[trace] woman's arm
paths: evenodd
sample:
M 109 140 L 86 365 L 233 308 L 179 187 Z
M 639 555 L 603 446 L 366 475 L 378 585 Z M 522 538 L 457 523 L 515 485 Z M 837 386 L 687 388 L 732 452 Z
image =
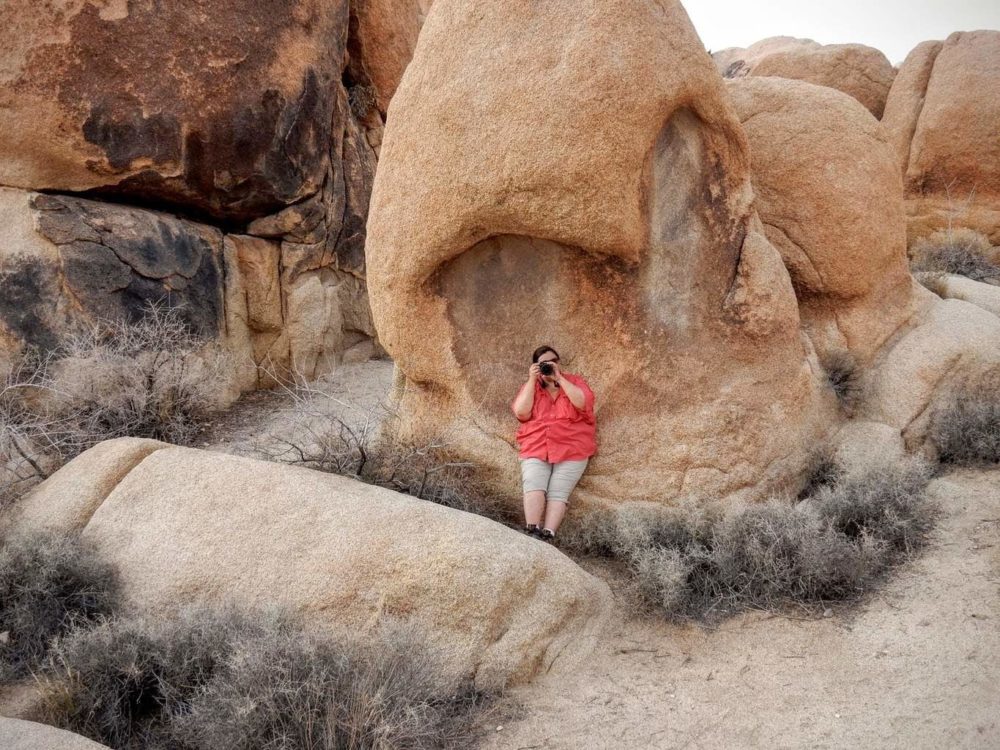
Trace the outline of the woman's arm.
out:
M 558 368 L 558 365 L 555 365 L 559 385 L 564 391 L 572 404 L 579 410 L 584 410 L 586 403 L 586 397 L 583 389 L 566 379 Z
M 512 407 L 516 417 L 521 421 L 525 421 L 530 418 L 533 406 L 535 391 L 535 386 L 540 373 L 539 365 L 533 363 L 529 370 L 529 375 L 528 379 L 522 386 L 513 402 Z

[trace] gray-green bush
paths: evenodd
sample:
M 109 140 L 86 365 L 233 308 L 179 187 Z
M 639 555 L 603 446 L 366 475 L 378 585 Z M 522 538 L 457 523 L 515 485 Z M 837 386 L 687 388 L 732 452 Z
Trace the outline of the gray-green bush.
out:
M 910 250 L 911 260 L 911 269 L 917 274 L 930 274 L 941 273 L 961 275 L 981 282 L 1000 283 L 1000 248 L 993 247 L 984 235 L 965 228 L 939 230 L 925 238 L 916 240 Z
M 233 388 L 233 369 L 231 360 L 218 346 L 192 333 L 176 309 L 151 305 L 139 321 L 112 321 L 95 326 L 85 334 L 69 339 L 62 350 L 53 355 L 47 369 L 46 406 L 66 424 L 75 441 L 74 449 L 79 452 L 103 440 L 127 436 L 157 439 L 177 444 L 188 444 L 202 428 L 203 423 L 223 408 Z
M 336 399 L 308 384 L 302 384 L 285 390 L 294 403 L 288 411 L 288 423 L 283 431 L 257 440 L 255 451 L 260 458 L 345 476 L 414 496 L 431 502 L 513 524 L 517 518 L 508 501 L 492 490 L 481 468 L 459 456 L 455 450 L 456 442 L 445 435 L 418 444 L 401 442 L 385 436 L 395 434 L 391 427 L 395 415 L 381 405 L 368 409 L 348 407 L 345 414 L 331 411 L 326 403 Z
M 930 425 L 930 438 L 937 450 L 939 459 L 942 463 L 960 465 L 992 465 L 1000 463 L 1000 366 L 975 372 L 953 388 L 940 406 L 933 412 Z
M 66 638 L 59 646 L 46 686 L 46 720 L 116 748 L 170 748 L 174 750 L 291 750 L 296 747 L 317 750 L 385 750 L 468 746 L 475 722 L 489 701 L 469 685 L 448 677 L 436 657 L 424 647 L 415 633 L 390 627 L 370 635 L 338 638 L 306 632 L 296 620 L 275 614 L 228 611 L 221 612 L 190 612 L 177 619 L 157 623 L 142 619 L 114 620 Z
M 63 537 L 51 534 L 15 535 L 0 540 L 0 671 L 0 681 L 15 679 L 35 671 L 42 663 L 53 640 L 77 626 L 94 621 L 111 613 L 117 601 L 117 577 L 113 569 L 98 560 L 94 553 L 75 537 Z
M 662 508 L 652 504 L 635 504 L 585 518 L 565 530 L 564 545 L 577 552 L 615 558 L 626 563 L 637 601 L 673 619 L 715 619 L 749 608 L 780 609 L 792 605 L 809 607 L 857 597 L 886 572 L 921 547 L 933 525 L 935 513 L 924 492 L 931 473 L 927 465 L 914 459 L 857 471 L 837 473 L 832 483 L 820 483 L 810 496 L 800 502 L 781 497 L 759 504 L 727 509 L 690 507 Z
M 216 346 L 190 332 L 177 310 L 153 305 L 140 321 L 102 323 L 84 334 L 68 337 L 62 348 L 45 354 L 28 350 L 0 385 L 0 510 L 73 457 L 103 440 L 126 436 L 151 438 L 188 445 L 202 429 L 203 424 L 224 407 L 233 390 L 233 361 Z

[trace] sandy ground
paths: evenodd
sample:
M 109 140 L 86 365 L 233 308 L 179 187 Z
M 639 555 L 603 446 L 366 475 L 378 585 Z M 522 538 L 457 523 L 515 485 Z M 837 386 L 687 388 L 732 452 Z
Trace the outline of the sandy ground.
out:
M 373 360 L 363 363 L 342 366 L 333 374 L 310 384 L 307 391 L 295 392 L 285 389 L 252 392 L 243 397 L 236 405 L 207 428 L 196 443 L 206 449 L 253 456 L 259 449 L 274 445 L 270 437 L 300 430 L 303 419 L 336 416 L 354 426 L 371 419 L 373 426 L 386 415 L 387 397 L 392 383 L 393 363 L 389 360 Z
M 1000 748 L 1000 472 L 962 471 L 934 481 L 932 491 L 946 511 L 929 550 L 899 571 L 875 597 L 855 610 L 821 619 L 800 619 L 755 613 L 729 620 L 713 632 L 646 621 L 619 621 L 592 659 L 572 673 L 543 677 L 511 694 L 522 705 L 521 718 L 493 733 L 481 746 L 483 750 L 588 748 Z

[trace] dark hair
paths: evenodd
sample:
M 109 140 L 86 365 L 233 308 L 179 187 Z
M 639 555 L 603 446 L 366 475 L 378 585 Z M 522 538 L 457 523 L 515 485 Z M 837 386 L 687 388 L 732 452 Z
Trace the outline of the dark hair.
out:
M 537 363 L 540 357 L 545 353 L 550 351 L 555 354 L 557 359 L 560 359 L 558 352 L 550 346 L 545 345 L 538 348 L 533 352 L 532 357 L 532 364 Z

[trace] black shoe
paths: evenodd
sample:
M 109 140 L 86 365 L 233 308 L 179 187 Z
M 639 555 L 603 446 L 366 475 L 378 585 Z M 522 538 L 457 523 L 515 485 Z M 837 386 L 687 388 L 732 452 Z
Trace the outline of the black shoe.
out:
M 542 537 L 541 536 L 541 530 L 538 526 L 534 525 L 526 525 L 522 530 L 526 535 L 538 538 Z
M 544 541 L 550 542 L 554 543 L 556 536 L 554 532 L 548 529 L 542 529 L 539 533 L 540 538 Z

